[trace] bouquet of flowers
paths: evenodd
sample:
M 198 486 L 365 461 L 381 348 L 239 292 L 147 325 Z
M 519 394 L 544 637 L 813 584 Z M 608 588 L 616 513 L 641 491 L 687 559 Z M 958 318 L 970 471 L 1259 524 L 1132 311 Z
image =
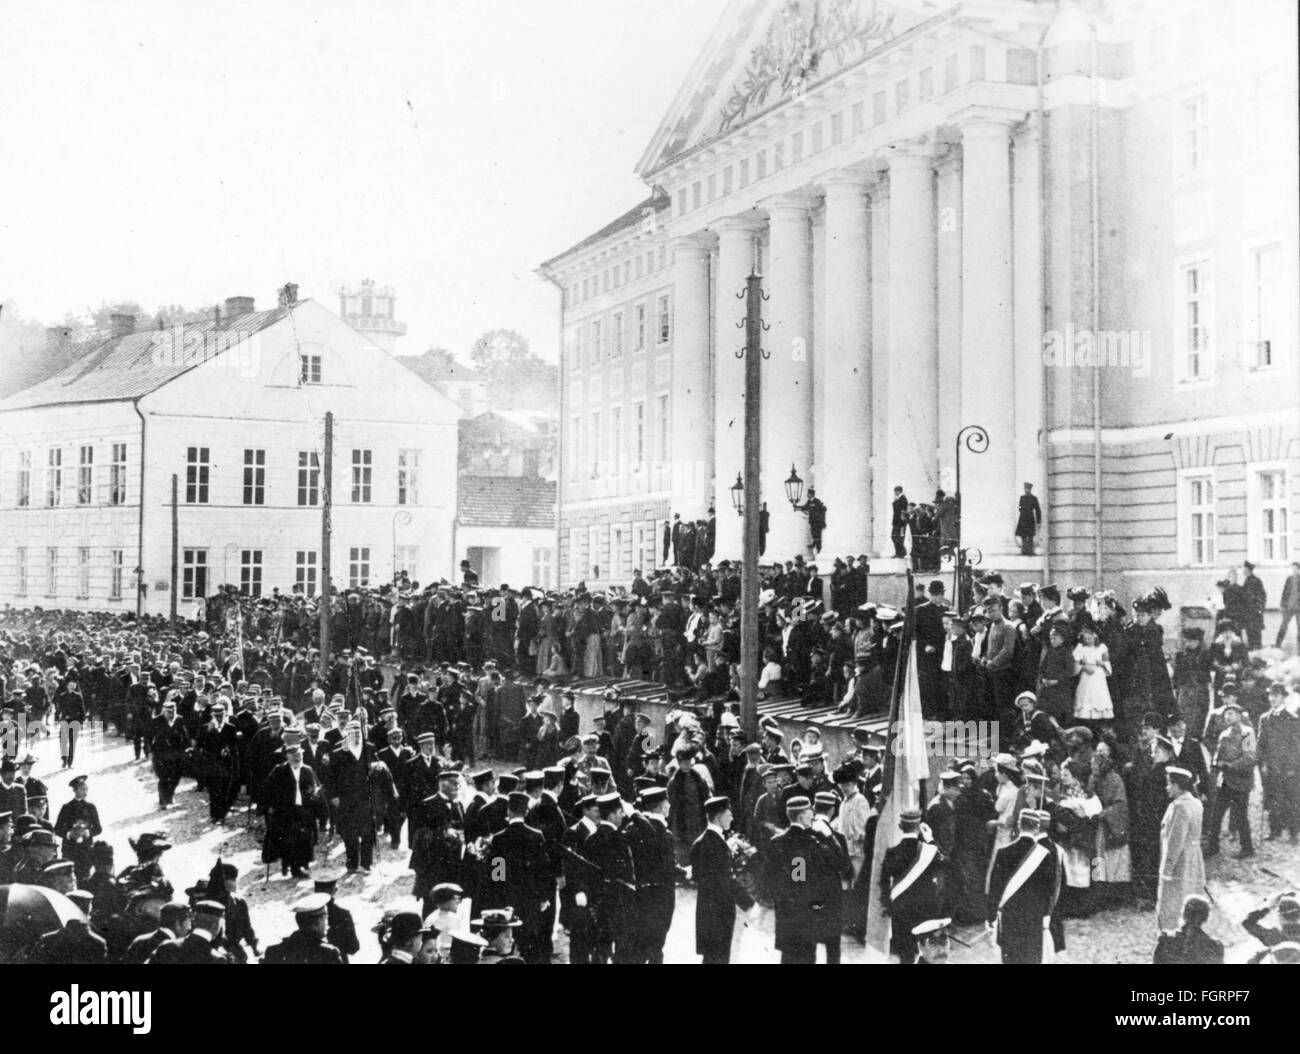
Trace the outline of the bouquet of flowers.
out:
M 733 878 L 749 896 L 757 899 L 758 876 L 758 849 L 738 832 L 732 832 L 725 838 L 730 857 Z

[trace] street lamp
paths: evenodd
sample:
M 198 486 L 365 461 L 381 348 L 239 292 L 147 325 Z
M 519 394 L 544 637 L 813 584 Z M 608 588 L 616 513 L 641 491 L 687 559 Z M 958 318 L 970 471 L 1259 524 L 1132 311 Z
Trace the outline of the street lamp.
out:
M 393 578 L 395 583 L 399 572 L 397 554 L 397 526 L 408 526 L 412 521 L 411 513 L 406 510 L 400 510 L 393 516 L 392 535 L 392 546 Z
M 794 465 L 792 464 L 790 476 L 784 482 L 786 496 L 795 511 L 805 511 L 800 508 L 799 504 L 803 491 L 803 481 L 797 473 Z
M 963 498 L 961 486 L 961 462 L 963 446 L 972 453 L 981 454 L 987 451 L 989 444 L 989 435 L 984 427 L 974 424 L 965 426 L 958 432 L 955 441 L 955 476 L 956 492 L 954 496 L 957 506 L 957 528 L 954 591 L 954 602 L 960 610 L 962 603 L 962 587 L 964 580 L 964 572 L 967 565 L 967 555 L 962 545 L 962 506 Z
M 741 475 L 738 473 L 735 484 L 730 489 L 730 493 L 737 516 L 744 516 L 744 489 Z

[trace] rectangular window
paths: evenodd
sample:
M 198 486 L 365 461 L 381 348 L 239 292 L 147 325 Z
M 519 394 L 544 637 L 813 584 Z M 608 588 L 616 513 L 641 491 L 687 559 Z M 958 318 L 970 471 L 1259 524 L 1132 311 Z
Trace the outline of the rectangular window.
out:
M 321 355 L 314 355 L 300 354 L 300 384 L 322 384 L 322 376 Z
M 263 505 L 265 496 L 265 449 L 245 449 L 243 453 L 243 505 Z
M 932 67 L 927 67 L 918 73 L 918 101 L 924 103 L 932 100 L 933 96 L 934 71 Z
M 398 484 L 397 504 L 402 505 L 418 505 L 420 451 L 408 449 L 398 451 Z
M 634 332 L 635 350 L 642 351 L 646 348 L 646 329 L 647 321 L 645 304 L 637 304 L 634 310 Z
M 600 320 L 595 320 L 591 322 L 590 333 L 591 342 L 589 351 L 590 351 L 589 365 L 598 365 L 602 359 L 602 329 Z
M 111 549 L 110 557 L 109 600 L 122 600 L 122 595 L 124 560 L 124 551 L 120 549 Z
M 1258 74 L 1249 78 L 1246 85 L 1245 111 L 1243 115 L 1243 141 L 1245 153 L 1250 156 L 1274 153 L 1284 141 L 1283 115 L 1286 111 L 1285 91 L 1280 69 L 1273 69 Z
M 1249 513 L 1253 529 L 1248 532 L 1248 550 L 1261 562 L 1284 564 L 1289 558 L 1289 531 L 1287 474 L 1284 468 L 1271 468 L 1255 472 L 1248 491 Z
M 313 550 L 296 551 L 295 562 L 295 585 L 305 597 L 312 597 L 316 595 L 318 586 L 318 552 Z
M 113 443 L 110 466 L 109 495 L 109 505 L 123 505 L 126 501 L 126 481 L 127 477 L 126 462 L 126 453 L 127 445 L 123 443 Z
M 613 313 L 611 321 L 611 358 L 621 358 L 624 350 L 624 315 L 622 311 Z
M 349 554 L 349 588 L 361 588 L 369 585 L 370 574 L 370 547 L 352 547 Z
M 634 403 L 633 412 L 633 469 L 640 470 L 644 465 L 646 452 L 645 447 L 645 404 L 642 400 Z
M 210 451 L 208 447 L 187 447 L 186 479 L 186 504 L 208 504 L 209 493 Z
M 958 80 L 958 56 L 955 54 L 946 57 L 944 64 L 944 93 L 954 90 L 957 86 Z
M 352 474 L 351 497 L 352 503 L 370 503 L 372 499 L 371 493 L 372 487 L 373 452 L 368 449 L 352 449 Z
M 602 448 L 601 414 L 597 412 L 591 415 L 590 432 L 589 458 L 590 478 L 594 479 L 599 476 L 599 465 Z
M 623 577 L 623 558 L 622 554 L 623 548 L 624 530 L 620 527 L 611 527 L 610 577 L 616 579 Z
M 241 550 L 240 581 L 240 590 L 243 595 L 254 597 L 260 597 L 262 592 L 263 551 L 256 549 Z
M 208 550 L 200 548 L 183 548 L 182 573 L 182 600 L 190 600 L 208 597 Z
M 93 445 L 82 445 L 79 451 L 77 499 L 79 505 L 91 505 L 93 492 L 93 471 L 94 449 Z
M 599 581 L 601 577 L 602 565 L 602 528 L 597 525 L 591 525 L 588 530 L 588 576 Z
M 804 134 L 801 130 L 793 134 L 791 138 L 791 164 L 797 163 L 802 160 L 804 151 Z
M 313 451 L 298 451 L 297 502 L 298 506 L 316 506 L 319 502 L 320 480 L 320 468 L 319 455 Z
M 16 502 L 18 507 L 30 507 L 31 497 L 32 454 L 30 450 L 19 451 L 18 460 L 18 472 Z
M 58 448 L 52 448 L 48 451 L 46 477 L 46 507 L 58 507 L 61 503 L 62 479 L 62 450 Z
M 623 471 L 622 451 L 622 407 L 613 407 L 610 413 L 609 462 L 613 474 L 621 475 Z
M 895 92 L 896 114 L 901 114 L 906 110 L 910 102 L 910 80 L 904 79 L 897 82 L 895 86 Z
M 1182 380 L 1189 381 L 1208 379 L 1212 375 L 1213 365 L 1210 344 L 1210 302 L 1208 261 L 1197 261 L 1182 266 L 1179 271 L 1180 302 L 1179 307 L 1180 320 L 1179 337 L 1182 347 Z
M 404 571 L 411 580 L 418 581 L 419 577 L 419 546 L 405 545 L 395 547 L 394 557 L 396 572 Z
M 671 322 L 670 299 L 666 294 L 658 297 L 658 344 L 667 344 L 671 338 Z
M 668 395 L 659 395 L 657 399 L 658 409 L 658 434 L 657 457 L 666 462 L 669 457 L 670 445 L 670 432 L 669 399 Z
M 569 479 L 574 480 L 580 479 L 581 451 L 581 419 L 577 415 L 570 418 L 570 432 L 568 449 L 566 459 L 569 470 Z
M 1252 249 L 1249 255 L 1246 285 L 1248 298 L 1246 315 L 1247 319 L 1247 351 L 1249 368 L 1257 370 L 1267 369 L 1277 364 L 1285 331 L 1285 295 L 1283 287 L 1282 247 L 1279 243 Z
M 1208 97 L 1203 94 L 1178 102 L 1179 148 L 1178 152 L 1179 174 L 1185 178 L 1201 174 L 1206 170 L 1208 163 L 1209 131 L 1208 122 Z
M 86 547 L 78 547 L 78 578 L 77 599 L 89 599 L 90 593 L 90 549 Z
M 57 596 L 58 578 L 58 549 L 50 546 L 47 550 L 47 563 L 46 596 L 52 598 Z
M 767 176 L 766 150 L 759 150 L 755 156 L 756 179 L 761 180 Z
M 739 171 L 738 180 L 739 184 L 742 188 L 748 185 L 750 181 L 750 163 L 748 159 L 742 159 L 739 163 Z
M 1196 566 L 1210 566 L 1215 563 L 1216 540 L 1215 486 L 1212 473 L 1185 476 L 1183 480 L 1184 521 L 1187 541 L 1185 555 L 1187 563 Z
M 29 586 L 28 579 L 28 549 L 24 547 L 18 547 L 16 557 L 17 576 L 16 595 L 22 597 L 27 595 Z
M 539 588 L 546 589 L 552 589 L 554 550 L 547 548 L 533 550 L 532 571 L 532 585 Z

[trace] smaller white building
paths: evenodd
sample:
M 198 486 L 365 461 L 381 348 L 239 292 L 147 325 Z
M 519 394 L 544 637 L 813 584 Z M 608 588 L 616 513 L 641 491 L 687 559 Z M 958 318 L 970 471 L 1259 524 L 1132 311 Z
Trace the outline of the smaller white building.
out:
M 530 585 L 552 590 L 557 584 L 555 565 L 556 483 L 534 476 L 482 476 L 463 474 L 459 478 L 456 548 L 462 559 L 467 559 L 478 575 L 483 586 L 494 588 L 504 583 L 516 589 Z
M 200 599 L 228 581 L 252 596 L 300 585 L 309 596 L 321 590 L 325 416 L 334 414 L 331 581 L 338 588 L 383 583 L 401 568 L 420 581 L 453 575 L 457 488 L 457 407 L 328 310 L 287 287 L 276 310 L 256 312 L 251 297 L 230 298 L 216 319 L 169 330 L 132 333 L 132 320 L 122 320 L 119 334 L 49 379 L 0 401 L 0 604 L 167 613 L 172 589 L 172 487 L 175 480 L 178 529 L 176 588 L 180 615 L 193 615 Z

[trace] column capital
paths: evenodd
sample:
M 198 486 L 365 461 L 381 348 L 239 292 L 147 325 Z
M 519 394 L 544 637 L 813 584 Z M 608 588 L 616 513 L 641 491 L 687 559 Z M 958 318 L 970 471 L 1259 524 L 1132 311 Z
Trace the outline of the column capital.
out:
M 1026 118 L 1024 111 L 984 105 L 973 105 L 962 108 L 950 115 L 948 119 L 959 128 L 963 141 L 977 138 L 990 139 L 1006 139 L 1012 126 L 1017 125 Z
M 934 161 L 935 147 L 933 139 L 929 135 L 915 138 L 900 140 L 890 144 L 884 152 L 884 158 L 890 171 L 903 169 L 914 170 L 931 167 Z
M 799 190 L 790 193 L 778 195 L 763 202 L 762 207 L 767 211 L 770 222 L 780 219 L 797 219 L 807 216 L 815 206 L 816 200 L 812 193 L 806 190 Z
M 711 252 L 711 240 L 706 232 L 701 231 L 685 235 L 676 236 L 671 239 L 669 244 L 674 256 L 674 261 L 680 255 L 684 256 L 689 254 L 706 255 Z
M 714 222 L 709 229 L 720 236 L 727 234 L 731 235 L 740 234 L 755 234 L 763 228 L 762 218 L 751 213 L 722 218 Z
M 823 188 L 828 194 L 833 190 L 841 192 L 864 193 L 878 182 L 878 174 L 873 171 L 865 171 L 857 169 L 839 169 L 830 172 L 821 177 L 818 181 Z

